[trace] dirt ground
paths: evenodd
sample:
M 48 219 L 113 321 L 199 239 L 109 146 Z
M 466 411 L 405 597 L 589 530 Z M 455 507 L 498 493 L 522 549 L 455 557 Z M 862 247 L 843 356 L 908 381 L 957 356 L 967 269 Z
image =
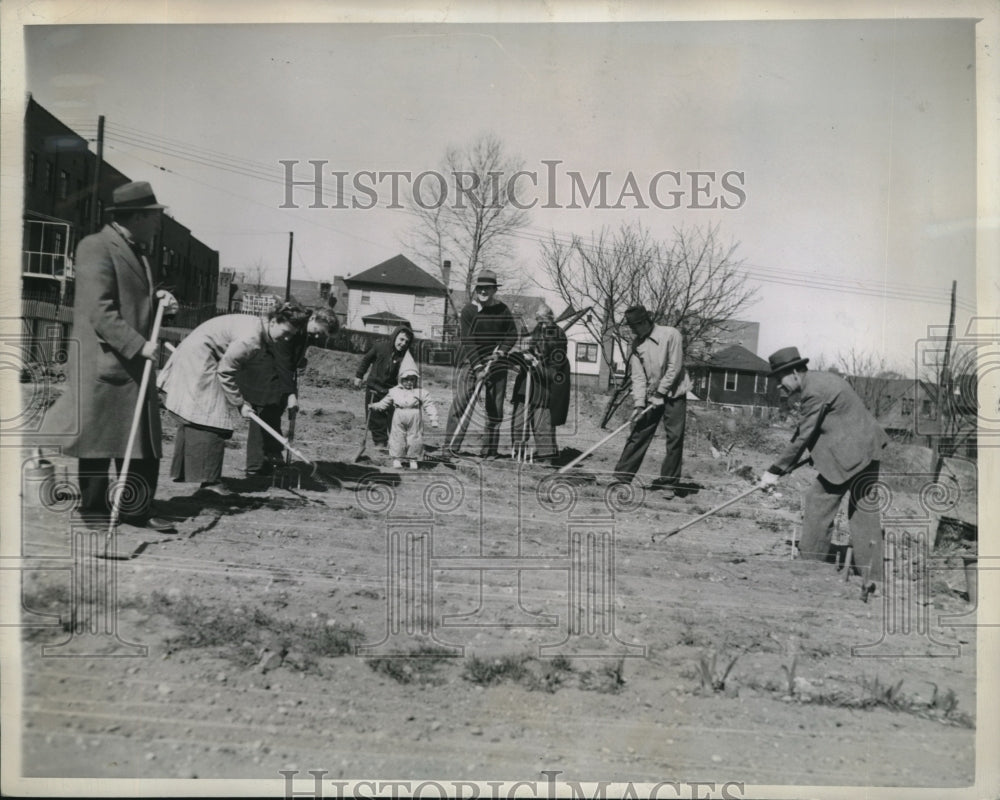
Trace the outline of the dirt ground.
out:
M 659 434 L 632 493 L 608 488 L 621 436 L 563 478 L 552 467 L 468 458 L 397 473 L 369 442 L 362 463 L 355 463 L 365 422 L 361 394 L 348 384 L 358 357 L 314 349 L 304 381 L 295 444 L 322 467 L 314 479 L 301 468 L 275 479 L 243 478 L 245 428 L 234 435 L 224 469 L 238 495 L 212 500 L 167 477 L 173 430 L 166 420 L 158 511 L 178 521 L 179 534 L 157 534 L 123 526 L 115 543 L 122 560 L 97 560 L 105 535 L 70 525 L 72 501 L 59 494 L 71 462 L 53 454 L 56 491 L 23 474 L 23 555 L 34 567 L 24 572 L 22 754 L 24 776 L 87 778 L 278 779 L 280 770 L 327 770 L 327 778 L 452 778 L 462 780 L 544 780 L 543 770 L 560 770 L 559 781 L 736 781 L 751 784 L 954 787 L 972 784 L 975 770 L 976 670 L 975 610 L 966 600 L 962 555 L 972 552 L 960 534 L 923 548 L 942 514 L 975 523 L 975 468 L 950 460 L 942 485 L 925 492 L 928 452 L 894 444 L 883 466 L 885 527 L 895 552 L 893 589 L 886 598 L 860 599 L 860 579 L 826 564 L 791 559 L 801 490 L 815 473 L 808 467 L 781 481 L 775 494 L 756 493 L 672 537 L 663 534 L 749 488 L 789 435 L 789 426 L 742 420 L 691 407 L 685 456 L 686 495 L 668 500 L 650 486 L 664 448 Z M 578 392 L 559 443 L 572 456 L 607 435 L 596 427 L 606 398 Z M 448 368 L 426 368 L 424 381 L 445 417 L 450 397 Z M 440 445 L 441 432 L 428 431 L 428 444 Z

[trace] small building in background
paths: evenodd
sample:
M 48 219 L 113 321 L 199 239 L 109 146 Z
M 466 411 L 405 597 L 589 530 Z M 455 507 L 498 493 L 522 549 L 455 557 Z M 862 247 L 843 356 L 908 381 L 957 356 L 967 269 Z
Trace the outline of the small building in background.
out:
M 347 291 L 345 327 L 354 330 L 373 330 L 374 325 L 382 326 L 383 322 L 365 323 L 366 319 L 387 319 L 386 314 L 409 321 L 416 338 L 442 340 L 445 336 L 447 291 L 443 283 L 401 254 L 359 273 L 342 279 Z
M 751 352 L 741 345 L 733 344 L 686 365 L 693 383 L 693 393 L 700 400 L 759 415 L 767 409 L 778 408 L 780 400 L 777 382 L 767 376 L 771 368 L 768 362 Z

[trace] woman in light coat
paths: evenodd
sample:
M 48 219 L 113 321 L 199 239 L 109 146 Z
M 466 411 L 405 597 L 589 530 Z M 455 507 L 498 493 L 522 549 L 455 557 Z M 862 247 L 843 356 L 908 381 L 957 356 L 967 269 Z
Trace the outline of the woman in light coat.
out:
M 164 406 L 179 419 L 170 476 L 177 482 L 197 482 L 204 488 L 227 495 L 220 481 L 226 440 L 230 438 L 240 416 L 249 417 L 255 403 L 273 402 L 281 393 L 278 373 L 273 364 L 275 343 L 287 340 L 306 326 L 310 313 L 297 304 L 285 303 L 272 311 L 266 318 L 237 314 L 215 317 L 197 327 L 178 346 L 159 375 L 158 386 L 166 395 Z M 248 371 L 253 373 L 254 381 L 238 381 L 238 376 Z

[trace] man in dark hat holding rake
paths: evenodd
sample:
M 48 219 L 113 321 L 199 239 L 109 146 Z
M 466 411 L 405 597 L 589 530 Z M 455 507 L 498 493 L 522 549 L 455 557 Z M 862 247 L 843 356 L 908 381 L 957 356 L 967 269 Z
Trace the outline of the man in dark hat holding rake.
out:
M 879 476 L 879 459 L 889 439 L 850 385 L 840 376 L 827 372 L 807 370 L 808 358 L 802 358 L 796 347 L 786 347 L 770 355 L 771 376 L 776 378 L 784 396 L 801 395 L 800 419 L 792 440 L 778 459 L 761 478 L 760 485 L 767 489 L 796 463 L 807 448 L 818 471 L 816 481 L 806 490 L 803 500 L 803 528 L 799 549 L 803 558 L 825 560 L 829 551 L 831 526 L 845 494 L 849 496 L 848 515 L 855 564 L 863 576 L 862 599 L 878 592 L 883 576 L 883 541 L 876 486 Z
M 452 455 L 457 454 L 471 417 L 469 405 L 476 401 L 476 387 L 482 383 L 480 391 L 485 394 L 486 417 L 484 439 L 480 454 L 484 458 L 496 458 L 498 454 L 499 428 L 502 420 L 507 378 L 507 362 L 504 358 L 518 340 L 518 330 L 510 309 L 495 297 L 499 286 L 495 273 L 484 269 L 476 278 L 472 302 L 465 305 L 459 316 L 459 336 L 460 340 L 459 363 L 456 371 L 454 396 L 447 420 L 445 450 Z
M 138 395 L 145 363 L 157 357 L 157 342 L 150 340 L 157 303 L 164 304 L 166 314 L 177 313 L 177 300 L 168 292 L 158 289 L 147 254 L 159 230 L 164 206 L 158 203 L 149 183 L 142 181 L 123 184 L 112 192 L 111 223 L 81 241 L 77 249 L 73 335 L 79 343 L 79 357 L 68 364 L 68 389 L 47 412 L 46 431 L 63 437 L 64 453 L 77 458 L 81 499 L 78 513 L 84 522 L 103 525 L 110 512 L 109 469 L 114 460 L 119 471 L 124 463 L 134 408 L 142 405 L 141 421 L 131 455 L 127 488 L 123 492 L 122 522 L 163 532 L 175 532 L 173 523 L 153 515 L 152 502 L 157 486 L 161 448 L 159 404 L 153 379 L 144 398 Z

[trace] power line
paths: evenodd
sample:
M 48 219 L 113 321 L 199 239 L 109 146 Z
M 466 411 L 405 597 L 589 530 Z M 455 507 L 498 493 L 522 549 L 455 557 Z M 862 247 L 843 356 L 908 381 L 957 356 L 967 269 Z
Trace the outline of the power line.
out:
M 841 279 L 742 262 L 732 268 L 734 273 L 748 279 L 766 283 L 888 299 L 936 304 L 947 302 L 946 291 L 912 286 L 908 284 L 854 280 L 847 283 Z M 116 124 L 104 135 L 125 144 L 245 177 L 285 186 L 283 172 L 258 162 L 195 146 L 153 133 Z M 510 232 L 511 238 L 538 244 L 553 239 L 569 246 L 575 239 L 577 246 L 597 252 L 596 247 L 569 233 L 547 232 L 529 226 L 524 229 Z M 326 182 L 319 187 L 320 196 L 334 198 L 338 207 L 343 207 L 347 200 L 355 201 L 359 196 L 340 189 L 334 192 Z M 412 208 L 392 206 L 376 200 L 372 206 L 417 216 L 418 212 Z M 146 161 L 150 165 L 212 188 L 219 188 L 181 174 L 162 166 Z M 965 310 L 974 311 L 976 305 L 963 299 L 958 304 Z M 306 189 L 316 194 L 316 187 L 293 185 L 292 189 Z M 361 241 L 377 244 L 366 239 L 342 232 Z M 255 202 L 244 196 L 226 192 L 251 202 Z M 341 232 L 337 229 L 321 224 L 325 228 Z M 366 194 L 365 205 L 372 199 Z

